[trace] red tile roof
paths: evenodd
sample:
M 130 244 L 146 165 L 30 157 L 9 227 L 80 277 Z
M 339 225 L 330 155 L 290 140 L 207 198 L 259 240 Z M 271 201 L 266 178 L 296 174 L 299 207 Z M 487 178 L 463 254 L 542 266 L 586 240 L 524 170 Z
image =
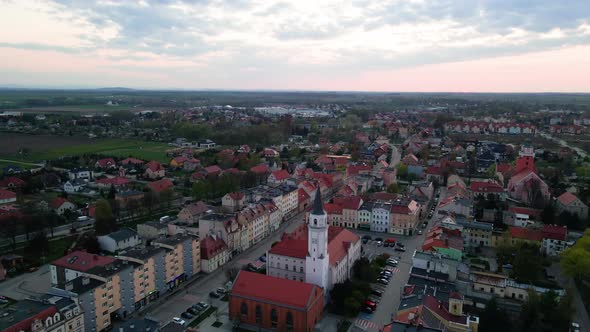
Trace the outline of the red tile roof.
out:
M 348 177 L 356 175 L 363 173 L 367 173 L 371 172 L 371 166 L 367 165 L 349 165 L 347 168 L 346 173 Z
M 201 240 L 200 245 L 201 255 L 201 259 L 205 259 L 208 260 L 214 257 L 222 252 L 228 249 L 226 244 L 221 237 L 213 238 L 210 234 L 208 236 Z
M 324 209 L 326 213 L 326 214 L 330 215 L 335 214 L 342 214 L 342 210 L 343 208 L 340 204 L 330 203 L 325 203 L 324 205 Z
M 230 192 L 232 193 L 228 193 L 229 197 L 234 200 L 240 200 L 244 198 L 244 193 L 240 192 Z
M 334 198 L 333 202 L 342 206 L 343 209 L 354 210 L 358 210 L 362 203 L 362 200 L 360 196 L 349 196 L 347 197 L 338 197 Z
M 539 230 L 529 229 L 531 228 L 520 227 L 512 226 L 514 227 L 510 227 L 510 234 L 512 238 L 531 241 L 541 241 L 543 237 L 543 233 Z
M 394 193 L 381 192 L 378 192 L 371 194 L 370 198 L 373 200 L 387 201 L 391 201 L 396 199 L 398 195 Z
M 104 266 L 111 263 L 115 262 L 115 258 L 108 256 L 102 256 L 94 254 L 89 253 L 84 251 L 76 251 L 71 253 L 52 262 L 52 264 L 58 266 L 77 271 L 84 272 L 89 270 L 97 266 Z
M 177 164 L 183 164 L 188 160 L 190 160 L 187 157 L 183 156 L 178 156 L 180 157 L 173 158 L 173 161 Z
M 6 190 L 0 189 L 0 200 L 13 199 L 15 199 L 17 195 L 14 192 Z
M 470 188 L 472 192 L 480 192 L 499 193 L 504 191 L 503 187 L 491 179 L 487 181 L 475 181 L 471 183 Z
M 536 217 L 539 217 L 542 211 L 537 209 L 522 207 L 511 207 L 507 210 L 514 213 L 525 214 Z
M 289 306 L 302 309 L 306 309 L 312 302 L 313 297 L 317 296 L 319 287 L 313 284 L 265 275 L 242 270 L 240 271 L 231 291 L 231 296 L 240 296 L 252 299 L 255 299 L 275 304 Z
M 21 187 L 25 185 L 27 183 L 26 182 L 19 178 L 15 177 L 10 177 L 0 180 L 0 187 Z
M 116 163 L 114 159 L 112 158 L 105 158 L 103 159 L 97 160 L 95 164 L 102 168 L 104 168 L 116 165 Z
M 556 240 L 565 241 L 567 238 L 567 227 L 565 226 L 551 225 L 544 225 L 542 230 L 543 238 L 553 239 Z
M 106 185 L 110 185 L 119 186 L 126 185 L 130 183 L 130 180 L 126 178 L 116 176 L 118 177 L 109 178 L 105 178 L 96 180 L 96 183 Z
M 298 202 L 300 203 L 310 199 L 310 197 L 307 193 L 303 188 L 299 188 L 298 191 Z
M 205 167 L 204 170 L 205 171 L 207 175 L 214 175 L 218 174 L 222 172 L 222 169 L 217 165 L 210 165 L 212 166 Z
M 159 162 L 155 161 L 150 161 L 145 165 L 146 169 L 150 169 L 152 172 L 156 172 L 162 170 L 163 168 L 161 164 Z
M 65 203 L 69 201 L 68 200 L 62 197 L 57 197 L 50 202 L 50 207 L 54 209 L 56 209 L 60 207 Z
M 274 177 L 276 181 L 282 181 L 287 179 L 291 176 L 290 175 L 285 169 L 280 169 L 282 170 L 279 170 L 272 172 L 272 176 Z
M 157 193 L 158 193 L 170 188 L 173 188 L 174 186 L 173 182 L 169 179 L 166 178 L 159 180 L 148 183 L 147 186 L 153 191 Z
M 265 174 L 270 172 L 270 170 L 269 166 L 265 164 L 260 164 L 262 165 L 253 166 L 255 167 L 250 168 L 250 171 L 257 174 Z
M 440 302 L 434 297 L 428 294 L 424 300 L 424 307 L 431 311 L 444 320 L 448 322 L 453 322 L 461 324 L 466 325 L 467 321 L 467 317 L 463 315 L 464 316 L 457 316 L 453 315 L 448 311 L 447 304 Z
M 566 206 L 570 205 L 572 203 L 577 200 L 577 197 L 573 194 L 569 192 L 566 191 L 566 192 L 559 196 L 557 199 L 560 203 Z

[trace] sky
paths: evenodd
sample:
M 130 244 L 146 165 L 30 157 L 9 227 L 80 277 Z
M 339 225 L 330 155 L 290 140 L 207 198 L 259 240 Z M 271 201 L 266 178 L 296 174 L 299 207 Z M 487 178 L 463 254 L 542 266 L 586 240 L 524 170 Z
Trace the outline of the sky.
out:
M 492 92 L 590 92 L 590 0 L 310 0 L 224 0 L 159 1 L 67 0 L 45 1 L 23 0 L 0 0 L 0 86 L 76 88 L 121 87 L 154 89 L 327 90 L 333 91 Z

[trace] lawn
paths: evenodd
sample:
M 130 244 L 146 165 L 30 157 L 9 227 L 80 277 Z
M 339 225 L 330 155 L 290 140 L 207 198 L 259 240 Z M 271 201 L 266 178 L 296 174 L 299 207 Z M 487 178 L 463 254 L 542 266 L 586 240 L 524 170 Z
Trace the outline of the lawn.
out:
M 132 140 L 114 139 L 107 139 L 105 140 L 96 140 L 95 142 L 52 148 L 45 150 L 37 150 L 33 149 L 29 156 L 22 158 L 15 155 L 7 156 L 6 159 L 14 158 L 19 160 L 33 162 L 56 159 L 65 156 L 70 156 L 86 154 L 100 154 L 117 157 L 126 157 L 131 156 L 145 160 L 155 160 L 168 163 L 169 159 L 166 155 L 166 150 L 170 148 L 167 144 L 158 142 L 149 142 Z
M 70 236 L 65 237 L 54 240 L 50 240 L 49 245 L 49 252 L 47 256 L 43 258 L 38 255 L 31 255 L 27 254 L 24 248 L 18 249 L 15 252 L 15 253 L 23 256 L 27 262 L 31 264 L 31 266 L 39 266 L 57 259 L 64 256 L 67 249 L 71 246 L 74 241 L 74 237 Z

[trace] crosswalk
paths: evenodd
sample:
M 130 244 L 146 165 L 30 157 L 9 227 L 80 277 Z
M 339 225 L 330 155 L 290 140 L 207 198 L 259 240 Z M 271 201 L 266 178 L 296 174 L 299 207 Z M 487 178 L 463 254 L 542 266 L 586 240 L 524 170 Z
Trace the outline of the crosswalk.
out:
M 391 268 L 391 272 L 394 274 L 399 272 L 400 271 L 399 268 L 395 267 L 393 268 Z
M 371 321 L 359 318 L 358 317 L 355 321 L 354 325 L 364 331 L 379 331 L 382 327 L 379 325 Z

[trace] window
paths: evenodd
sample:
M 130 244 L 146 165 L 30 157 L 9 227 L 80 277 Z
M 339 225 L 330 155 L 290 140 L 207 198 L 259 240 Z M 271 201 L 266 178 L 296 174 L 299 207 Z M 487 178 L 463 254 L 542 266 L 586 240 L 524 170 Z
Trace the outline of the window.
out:
M 240 311 L 242 316 L 247 316 L 248 314 L 248 307 L 246 303 L 244 302 L 242 302 Z
M 271 311 L 271 326 L 274 328 L 276 328 L 278 324 L 278 319 L 277 310 L 273 308 Z
M 300 272 L 303 273 L 304 271 L 303 270 L 303 266 L 300 266 Z
M 255 312 L 256 318 L 256 322 L 257 324 L 261 324 L 262 318 L 262 314 L 261 307 L 258 305 L 257 305 L 255 310 L 257 311 Z

